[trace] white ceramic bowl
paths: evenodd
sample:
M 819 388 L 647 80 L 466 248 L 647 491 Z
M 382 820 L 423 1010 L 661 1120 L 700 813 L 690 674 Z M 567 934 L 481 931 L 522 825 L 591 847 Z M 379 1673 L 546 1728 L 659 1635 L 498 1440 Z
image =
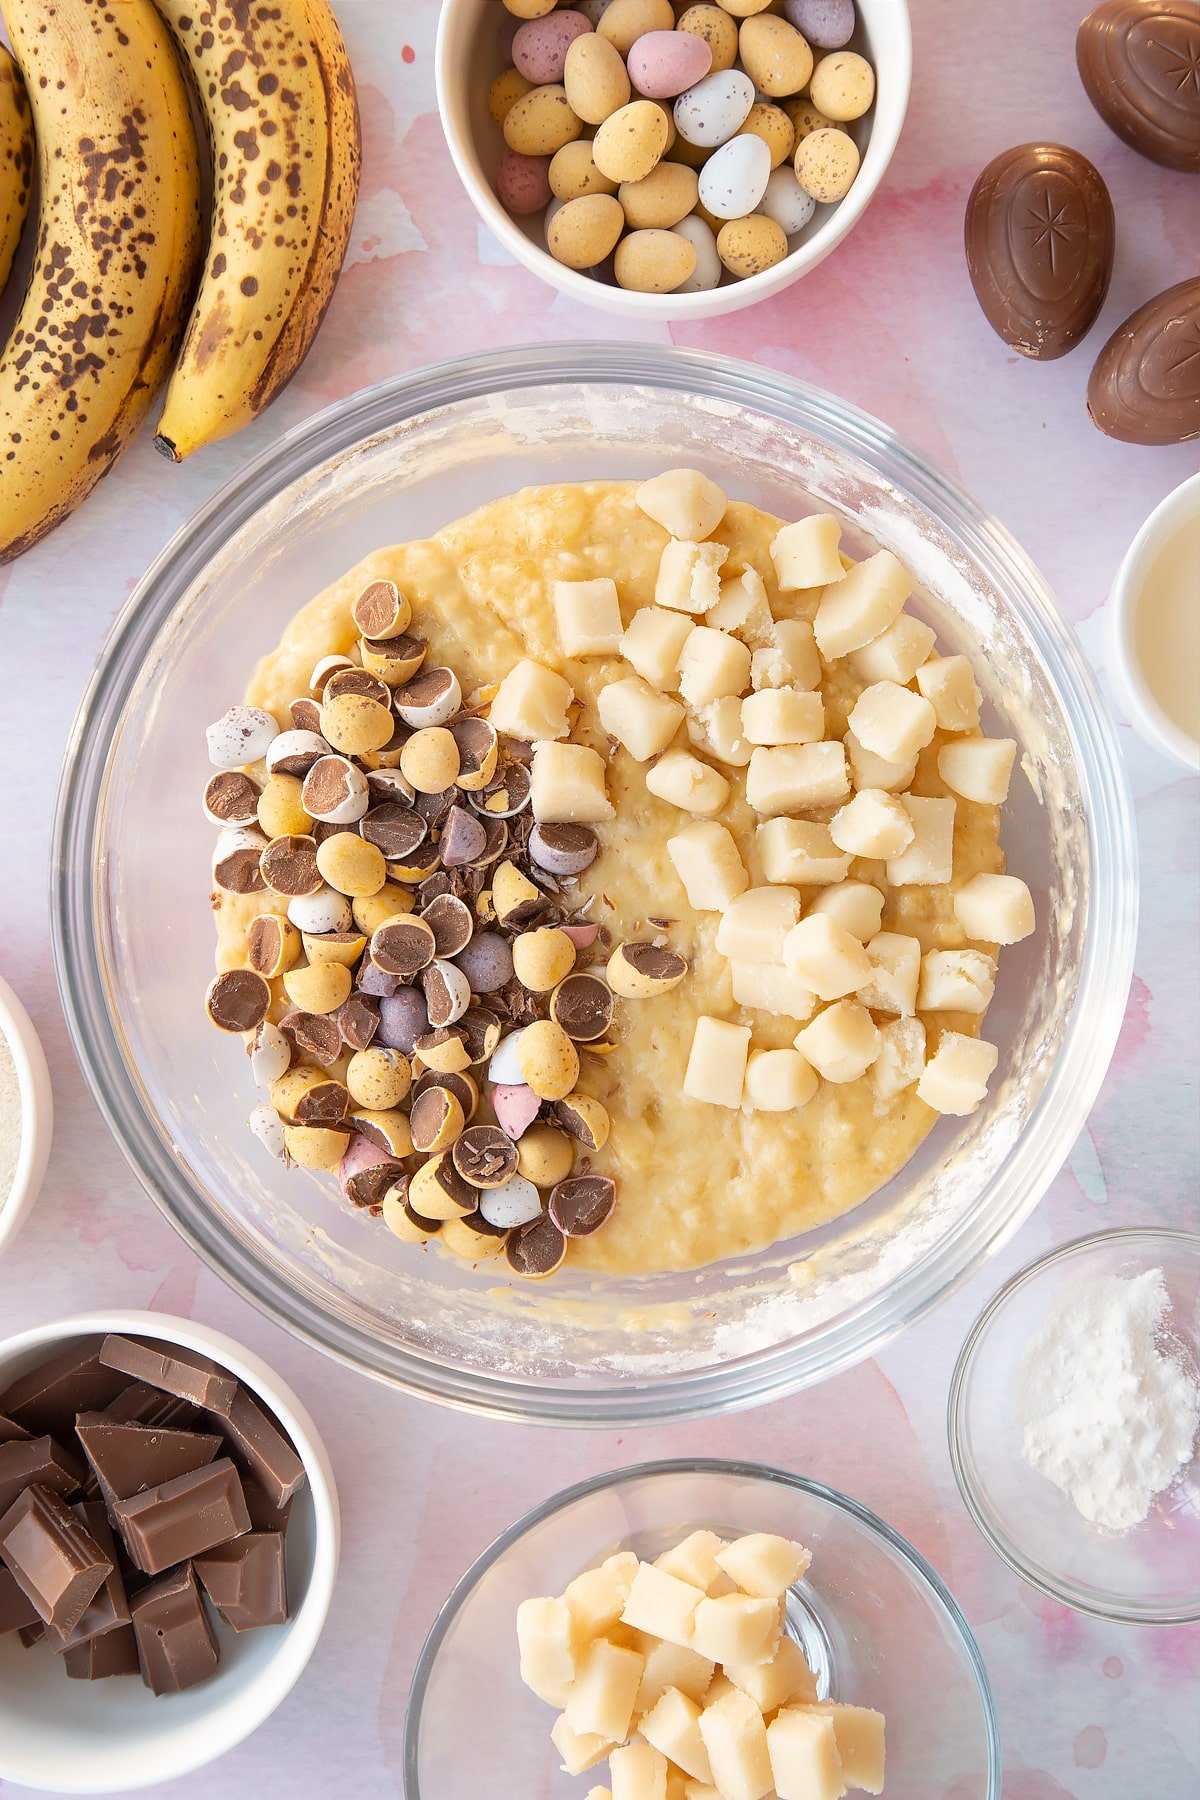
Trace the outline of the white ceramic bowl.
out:
M 46 1057 L 30 1017 L 13 991 L 0 977 L 0 1038 L 5 1043 L 15 1066 L 20 1103 L 19 1146 L 12 1181 L 7 1196 L 0 1192 L 0 1254 L 13 1238 L 33 1206 L 44 1176 L 50 1150 L 53 1122 L 53 1094 Z
M 1108 665 L 1123 711 L 1145 741 L 1195 774 L 1200 774 L 1200 742 L 1188 735 L 1162 708 L 1148 684 L 1137 649 L 1135 630 L 1137 603 L 1142 585 L 1155 558 L 1186 517 L 1200 508 L 1200 472 L 1177 486 L 1151 513 L 1135 537 L 1120 566 L 1111 591 L 1107 618 Z
M 0 1343 L 0 1392 L 18 1375 L 80 1339 L 115 1332 L 155 1337 L 210 1355 L 260 1397 L 282 1425 L 305 1465 L 309 1481 L 294 1500 L 287 1538 L 287 1577 L 291 1616 L 285 1625 L 237 1635 L 216 1620 L 222 1662 L 214 1678 L 180 1694 L 155 1698 L 139 1679 L 71 1680 L 42 1646 L 25 1651 L 15 1634 L 0 1639 L 0 1780 L 70 1795 L 127 1792 L 194 1772 L 230 1750 L 264 1722 L 288 1694 L 310 1659 L 326 1619 L 335 1583 L 340 1543 L 338 1498 L 330 1461 L 312 1421 L 294 1393 L 255 1355 L 224 1335 L 176 1316 L 133 1310 L 79 1315 L 30 1329 Z
M 776 294 L 816 267 L 859 221 L 879 185 L 896 148 L 908 104 L 912 67 L 912 42 L 907 0 L 857 0 L 858 26 L 850 47 L 862 50 L 876 68 L 877 92 L 870 114 L 852 127 L 863 159 L 849 196 L 834 206 L 820 206 L 786 258 L 772 268 L 743 281 L 732 281 L 705 293 L 656 295 L 627 291 L 561 265 L 544 248 L 542 215 L 517 220 L 504 211 L 495 193 L 494 179 L 505 144 L 487 108 L 488 87 L 506 64 L 498 43 L 502 9 L 492 0 L 443 0 L 435 51 L 437 95 L 445 137 L 457 170 L 479 215 L 497 239 L 519 262 L 569 297 L 614 314 L 662 322 L 700 319 L 733 312 Z

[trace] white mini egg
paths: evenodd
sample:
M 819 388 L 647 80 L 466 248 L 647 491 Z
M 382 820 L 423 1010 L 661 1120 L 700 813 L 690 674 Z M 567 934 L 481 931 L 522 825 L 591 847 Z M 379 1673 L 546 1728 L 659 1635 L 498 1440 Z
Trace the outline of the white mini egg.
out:
M 677 131 L 688 143 L 701 147 L 714 147 L 723 144 L 734 135 L 745 121 L 755 101 L 755 89 L 750 77 L 741 70 L 730 69 L 712 73 L 681 94 L 675 102 L 673 111 Z
M 528 1223 L 540 1216 L 542 1209 L 541 1197 L 534 1183 L 520 1174 L 515 1174 L 500 1186 L 486 1190 L 480 1195 L 479 1212 L 487 1223 L 499 1229 L 512 1229 Z
M 524 1079 L 518 1058 L 518 1048 L 522 1032 L 518 1030 L 510 1033 L 502 1039 L 490 1060 L 488 1068 L 488 1080 L 497 1085 L 523 1085 Z
M 693 214 L 686 217 L 673 228 L 677 234 L 686 238 L 696 248 L 696 266 L 691 276 L 674 290 L 677 294 L 708 291 L 720 285 L 723 269 L 717 249 L 715 235 L 704 220 Z
M 251 1071 L 256 1084 L 262 1087 L 268 1087 L 288 1070 L 291 1063 L 291 1048 L 286 1038 L 277 1025 L 265 1019 L 257 1029 L 250 1053 Z
M 699 177 L 699 198 L 702 205 L 715 216 L 726 220 L 744 218 L 753 212 L 763 198 L 771 172 L 771 153 L 765 141 L 750 134 L 734 137 L 716 150 L 701 169 Z
M 246 705 L 235 705 L 206 729 L 206 741 L 210 762 L 219 769 L 237 768 L 257 761 L 265 756 L 268 746 L 279 733 L 279 726 L 273 716 L 264 710 Z
M 801 186 L 792 167 L 784 166 L 774 171 L 769 177 L 759 210 L 779 224 L 789 236 L 803 229 L 814 215 L 816 202 Z
M 283 1120 L 278 1113 L 266 1106 L 258 1106 L 249 1116 L 250 1129 L 273 1157 L 282 1161 L 285 1154 L 285 1129 Z
M 323 935 L 350 930 L 352 923 L 352 912 L 349 900 L 328 886 L 323 886 L 314 894 L 293 897 L 288 903 L 287 917 L 300 931 L 315 935 Z

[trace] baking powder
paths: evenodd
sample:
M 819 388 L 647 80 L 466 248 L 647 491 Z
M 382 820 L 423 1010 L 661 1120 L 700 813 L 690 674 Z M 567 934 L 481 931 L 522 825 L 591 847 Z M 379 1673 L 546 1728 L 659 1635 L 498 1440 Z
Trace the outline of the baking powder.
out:
M 1169 1299 L 1160 1268 L 1129 1278 L 1103 1276 L 1073 1292 L 1029 1347 L 1022 1378 L 1023 1459 L 1067 1494 L 1084 1518 L 1111 1529 L 1126 1530 L 1144 1520 L 1154 1499 L 1190 1460 L 1200 1418 L 1200 1390 L 1193 1361 L 1168 1336 Z
M 13 1183 L 20 1149 L 22 1116 L 21 1099 L 15 1065 L 6 1040 L 0 1034 L 0 1207 L 8 1199 Z

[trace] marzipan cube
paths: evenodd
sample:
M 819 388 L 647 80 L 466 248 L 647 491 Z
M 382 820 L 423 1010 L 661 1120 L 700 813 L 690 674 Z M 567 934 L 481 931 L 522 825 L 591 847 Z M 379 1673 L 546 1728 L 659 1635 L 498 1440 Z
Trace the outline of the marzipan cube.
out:
M 646 771 L 646 785 L 649 792 L 681 809 L 698 815 L 709 816 L 722 810 L 729 797 L 730 783 L 721 773 L 686 750 L 669 750 Z
M 914 825 L 914 839 L 907 849 L 887 861 L 887 879 L 892 886 L 946 884 L 952 880 L 955 800 L 946 798 L 929 798 L 908 794 L 901 799 Z
M 632 1551 L 613 1554 L 598 1567 L 584 1571 L 567 1585 L 562 1596 L 570 1609 L 580 1640 L 585 1640 L 606 1634 L 619 1620 L 639 1561 Z
M 816 1679 L 809 1667 L 799 1646 L 790 1637 L 782 1636 L 774 1657 L 769 1663 L 752 1665 L 727 1664 L 724 1671 L 733 1684 L 747 1694 L 766 1714 L 789 1702 L 816 1701 L 817 1695 Z
M 570 729 L 567 711 L 574 697 L 570 684 L 559 674 L 530 659 L 520 660 L 501 681 L 489 708 L 489 720 L 498 733 L 531 743 L 566 738 Z
M 740 698 L 729 696 L 702 707 L 688 717 L 686 723 L 688 736 L 694 747 L 704 750 L 720 761 L 735 767 L 744 767 L 750 763 L 752 749 L 742 733 Z
M 884 1792 L 885 1766 L 885 1722 L 882 1714 L 872 1709 L 851 1704 L 826 1701 L 813 1706 L 812 1711 L 823 1713 L 832 1719 L 844 1779 L 849 1787 L 877 1795 Z
M 716 1554 L 725 1542 L 710 1530 L 696 1530 L 655 1559 L 655 1566 L 708 1593 L 716 1583 L 722 1579 L 722 1571 L 716 1560 Z
M 837 740 L 796 746 L 789 745 L 754 748 L 750 758 L 746 787 L 747 801 L 758 813 L 769 817 L 813 807 L 835 804 L 848 797 L 850 791 L 844 746 Z
M 738 1005 L 803 1022 L 811 1016 L 816 1003 L 815 996 L 781 964 L 742 963 L 734 961 L 730 966 L 733 999 Z
M 748 1060 L 744 1089 L 746 1107 L 751 1111 L 792 1111 L 807 1104 L 814 1097 L 820 1081 L 808 1061 L 794 1047 L 753 1051 Z
M 860 693 L 848 718 L 848 726 L 866 749 L 894 764 L 902 763 L 918 754 L 933 738 L 937 725 L 935 709 L 928 700 L 893 682 L 883 681 L 867 687 Z
M 900 762 L 892 762 L 867 750 L 857 738 L 852 730 L 847 730 L 844 741 L 854 785 L 858 789 L 877 789 L 895 793 L 907 789 L 916 775 L 916 756 Z
M 696 541 L 708 538 L 721 522 L 728 505 L 727 497 L 718 484 L 700 471 L 692 469 L 677 469 L 664 472 L 641 483 L 635 493 L 635 501 L 639 508 L 674 537 Z
M 694 628 L 685 642 L 679 660 L 680 692 L 689 705 L 697 709 L 724 698 L 739 696 L 750 683 L 751 652 L 747 646 L 731 634 L 703 625 Z
M 704 1596 L 702 1591 L 643 1561 L 635 1574 L 622 1614 L 622 1621 L 640 1631 L 651 1633 L 675 1645 L 691 1648 L 692 1627 L 696 1610 Z
M 732 1688 L 719 1699 L 705 1707 L 700 1719 L 700 1733 L 709 1756 L 715 1785 L 723 1800 L 762 1800 L 771 1792 L 774 1782 L 768 1750 L 766 1731 L 761 1712 L 751 1699 L 739 1689 Z
M 965 737 L 941 746 L 938 752 L 938 770 L 942 779 L 954 793 L 977 803 L 999 806 L 1006 800 L 1017 747 L 1015 740 L 980 737 Z
M 900 854 L 911 843 L 915 834 L 911 820 L 899 798 L 882 789 L 862 789 L 830 820 L 830 834 L 835 844 L 842 850 L 856 857 L 883 859 Z
M 871 972 L 867 980 L 859 986 L 856 996 L 860 1003 L 873 1011 L 910 1016 L 916 1011 L 918 984 L 921 974 L 921 947 L 919 939 L 903 934 L 879 932 L 866 944 L 867 954 L 871 964 Z
M 742 725 L 746 739 L 756 745 L 802 744 L 820 741 L 824 734 L 824 708 L 821 694 L 786 686 L 760 689 L 742 699 Z
M 606 793 L 606 767 L 600 755 L 589 747 L 570 743 L 544 742 L 534 745 L 531 778 L 531 807 L 534 819 L 542 823 L 599 823 L 612 819 L 616 813 Z
M 599 717 L 605 731 L 618 740 L 637 761 L 647 761 L 667 747 L 684 717 L 684 709 L 679 702 L 657 691 L 637 675 L 608 683 L 599 693 L 596 704 Z
M 783 619 L 776 621 L 768 643 L 752 651 L 751 682 L 754 689 L 791 686 L 804 691 L 816 689 L 821 682 L 821 664 L 811 623 L 807 620 Z
M 828 1007 L 799 1032 L 793 1042 L 824 1079 L 836 1083 L 853 1081 L 864 1075 L 879 1053 L 881 1040 L 879 1031 L 867 1010 L 854 1000 L 842 999 Z
M 516 1620 L 522 1682 L 549 1705 L 564 1705 L 576 1675 L 577 1630 L 569 1606 L 563 1598 L 529 1598 L 519 1604 Z
M 1016 943 L 1032 934 L 1036 923 L 1032 897 L 1026 884 L 1018 878 L 1002 874 L 980 873 L 969 879 L 954 895 L 953 904 L 956 918 L 964 930 L 974 940 L 1005 945 Z
M 749 886 L 749 879 L 735 841 L 727 828 L 714 821 L 701 820 L 689 824 L 667 841 L 666 848 L 693 909 L 723 911 Z
M 674 1687 L 698 1702 L 706 1693 L 714 1676 L 714 1663 L 688 1647 L 669 1643 L 654 1635 L 638 1633 L 636 1642 L 644 1657 L 644 1670 L 635 1706 L 635 1717 L 649 1711 L 666 1690 Z
M 782 961 L 784 941 L 792 928 L 799 921 L 802 901 L 798 890 L 783 886 L 752 887 L 733 900 L 723 914 L 717 928 L 715 946 L 718 952 L 731 960 L 752 963 L 778 963 Z
M 870 975 L 870 964 L 865 948 L 858 939 L 826 914 L 810 914 L 789 931 L 784 942 L 783 959 L 787 968 L 821 1000 L 832 1001 L 854 992 Z
M 780 591 L 787 592 L 820 587 L 841 580 L 844 571 L 838 548 L 841 535 L 841 523 L 833 514 L 814 514 L 782 527 L 770 546 Z
M 963 655 L 927 659 L 916 671 L 916 681 L 921 693 L 934 706 L 938 728 L 951 732 L 978 732 L 981 698 L 970 661 Z
M 933 1057 L 928 1061 L 917 1085 L 917 1096 L 938 1112 L 945 1115 L 964 1116 L 974 1111 L 985 1097 L 988 1081 L 998 1062 L 998 1051 L 992 1044 L 956 1032 L 944 1032 Z
M 920 1011 L 953 1011 L 982 1015 L 992 1000 L 996 977 L 996 962 L 991 956 L 975 950 L 928 951 L 922 959 L 917 1005 Z
M 769 1661 L 777 1651 L 781 1630 L 781 1611 L 778 1600 L 734 1593 L 702 1600 L 695 1613 L 692 1630 L 692 1647 L 715 1662 L 756 1663 Z
M 721 582 L 719 603 L 704 616 L 706 624 L 720 630 L 734 633 L 752 648 L 769 646 L 773 640 L 773 620 L 764 582 L 756 569 L 749 567 L 739 575 Z
M 765 1730 L 773 1780 L 778 1800 L 840 1800 L 846 1789 L 832 1718 L 820 1713 L 786 1707 Z
M 612 1800 L 668 1800 L 668 1763 L 662 1753 L 646 1743 L 634 1742 L 612 1751 L 609 1760 L 609 1772 Z
M 705 613 L 717 605 L 720 598 L 720 571 L 729 554 L 727 548 L 719 543 L 672 540 L 663 550 L 656 581 L 654 600 L 657 605 L 691 614 Z
M 676 692 L 679 684 L 678 661 L 683 645 L 694 626 L 690 616 L 648 605 L 638 610 L 623 634 L 620 643 L 620 653 L 650 685 L 662 692 Z
M 628 1734 L 643 1670 L 643 1659 L 637 1651 L 615 1645 L 604 1638 L 595 1638 L 582 1650 L 578 1661 L 576 1675 L 563 1715 L 569 1729 L 580 1736 L 597 1736 L 620 1744 Z
M 560 645 L 564 654 L 571 657 L 608 656 L 617 654 L 622 633 L 620 609 L 615 583 L 608 577 L 582 581 L 555 581 L 553 589 L 553 601 Z
M 842 882 L 849 869 L 851 858 L 834 844 L 827 825 L 817 822 L 779 816 L 762 823 L 756 830 L 756 844 L 767 882 L 802 886 L 825 886 Z
M 876 887 L 861 881 L 847 880 L 824 889 L 810 904 L 808 910 L 810 914 L 824 915 L 835 921 L 865 945 L 880 932 L 885 897 Z
M 866 683 L 889 680 L 905 686 L 913 679 L 917 669 L 931 655 L 937 636 L 932 628 L 903 610 L 885 631 L 850 656 L 850 668 Z
M 667 1689 L 653 1709 L 638 1720 L 638 1728 L 645 1740 L 690 1776 L 701 1781 L 710 1781 L 712 1773 L 708 1755 L 699 1731 L 700 1705 L 677 1689 Z
M 813 624 L 817 645 L 826 661 L 839 658 L 861 649 L 893 624 L 912 588 L 907 570 L 891 552 L 882 550 L 854 566 L 839 580 L 834 580 L 824 589 Z
M 695 1100 L 732 1109 L 740 1108 L 750 1039 L 750 1029 L 702 1015 L 697 1019 L 683 1087 L 684 1094 Z
M 561 1758 L 563 1771 L 570 1775 L 579 1775 L 594 1767 L 607 1757 L 613 1747 L 613 1741 L 594 1734 L 577 1734 L 566 1724 L 565 1715 L 560 1715 L 551 1729 L 550 1736 Z
M 891 1100 L 917 1082 L 925 1066 L 926 1034 L 924 1024 L 914 1017 L 902 1017 L 879 1027 L 880 1050 L 871 1070 L 872 1084 L 882 1100 Z
M 717 1553 L 716 1560 L 742 1591 L 760 1598 L 779 1598 L 804 1575 L 812 1561 L 811 1553 L 806 1547 L 777 1535 L 765 1533 L 751 1533 L 734 1540 Z

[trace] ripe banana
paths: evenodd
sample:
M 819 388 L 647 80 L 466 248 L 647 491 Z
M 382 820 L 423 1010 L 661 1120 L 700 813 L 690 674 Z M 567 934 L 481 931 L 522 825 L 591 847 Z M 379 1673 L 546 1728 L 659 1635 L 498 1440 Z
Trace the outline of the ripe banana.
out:
M 34 138 L 28 101 L 19 71 L 4 46 L 0 43 L 0 293 L 7 282 L 31 198 L 34 157 Z
M 353 75 L 341 35 L 327 0 L 155 0 L 192 69 L 208 128 L 213 169 L 212 223 L 205 271 L 179 360 L 166 392 L 156 442 L 161 452 L 176 461 L 240 428 L 260 413 L 289 381 L 307 353 L 332 295 L 349 238 L 361 168 L 361 136 Z
M 36 134 L 41 191 L 38 235 L 29 285 L 0 364 L 0 562 L 13 558 L 46 534 L 84 498 L 128 443 L 160 387 L 175 354 L 194 289 L 201 245 L 199 160 L 185 81 L 169 37 L 150 0 L 0 0 L 0 10 L 30 98 Z

